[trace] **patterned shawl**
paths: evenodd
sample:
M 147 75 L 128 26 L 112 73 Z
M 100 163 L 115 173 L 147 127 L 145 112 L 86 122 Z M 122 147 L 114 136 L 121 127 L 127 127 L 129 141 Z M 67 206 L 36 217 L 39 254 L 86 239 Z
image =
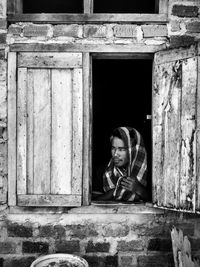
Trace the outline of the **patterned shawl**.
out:
M 116 129 L 115 128 L 113 136 L 111 136 L 111 141 L 117 131 L 117 136 L 123 140 L 125 145 L 128 149 L 129 162 L 126 168 L 121 168 L 115 167 L 112 158 L 110 161 L 103 175 L 103 188 L 105 192 L 106 192 L 112 189 L 115 189 L 113 194 L 114 200 L 134 201 L 136 194 L 129 191 L 121 187 L 120 182 L 123 177 L 136 177 L 139 182 L 145 187 L 147 183 L 146 179 L 147 173 L 147 156 L 142 137 L 136 129 L 127 127 L 120 127 Z

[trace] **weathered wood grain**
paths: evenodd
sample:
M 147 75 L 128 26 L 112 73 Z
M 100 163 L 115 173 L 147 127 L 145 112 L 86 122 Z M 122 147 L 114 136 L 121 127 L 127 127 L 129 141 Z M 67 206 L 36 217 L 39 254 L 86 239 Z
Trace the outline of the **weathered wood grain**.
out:
M 91 145 L 92 139 L 92 76 L 91 72 L 92 68 L 92 61 L 90 57 L 89 53 L 84 53 L 83 56 L 83 190 L 83 205 L 88 205 L 91 201 L 91 182 L 92 178 L 91 167 L 92 166 L 91 162 L 92 144 Z
M 16 53 L 12 52 L 8 53 L 8 205 L 11 206 L 15 206 L 16 204 L 16 176 L 17 172 L 16 165 L 17 160 L 16 155 L 16 146 L 17 142 L 16 137 L 16 101 L 16 95 L 17 97 L 16 90 Z
M 154 159 L 153 166 L 153 183 L 154 191 L 157 191 L 156 202 L 160 205 L 171 207 L 177 207 L 179 195 L 178 192 L 179 184 L 180 158 L 180 136 L 181 132 L 180 125 L 180 107 L 181 91 L 179 77 L 180 79 L 180 65 L 172 62 L 173 63 L 167 63 L 160 65 L 155 65 L 155 70 L 153 94 L 153 150 L 154 154 L 153 159 Z
M 197 106 L 196 117 L 197 115 L 196 122 L 197 126 L 196 124 L 197 129 L 196 134 L 197 143 L 196 150 L 197 155 L 196 156 L 196 182 L 197 186 L 196 199 L 196 210 L 200 211 L 200 104 L 199 106 L 200 100 L 200 57 L 198 56 L 198 63 L 197 61 L 198 66 L 198 70 L 197 77 L 198 75 L 197 86 Z M 199 56 L 200 54 L 200 44 L 199 42 L 198 50 L 198 54 Z
M 27 89 L 28 87 L 27 94 L 27 193 L 34 193 L 34 70 L 28 69 L 27 74 Z
M 22 67 L 37 68 L 70 68 L 78 68 L 82 66 L 82 58 L 80 53 L 44 53 L 40 52 L 42 53 L 19 53 L 18 60 L 18 67 Z
M 70 194 L 71 192 L 72 161 L 72 125 L 71 127 L 72 119 L 72 71 L 69 69 L 65 70 L 54 69 L 52 72 L 52 141 L 51 139 L 52 147 L 52 152 L 51 191 L 52 194 Z
M 190 48 L 179 48 L 171 50 L 162 51 L 155 54 L 155 62 L 156 64 L 160 64 L 170 62 L 172 62 L 189 58 L 193 57 L 197 55 L 197 52 L 196 45 L 192 45 Z
M 129 22 L 131 23 L 136 22 L 140 22 L 144 23 L 149 22 L 155 22 L 159 24 L 160 23 L 167 22 L 167 14 L 102 14 L 68 14 L 64 14 L 50 13 L 52 14 L 44 13 L 35 13 L 33 14 L 9 14 L 8 17 L 8 21 L 11 22 L 35 22 L 56 23 L 64 23 L 81 22 L 85 23 L 90 22 L 120 22 L 118 21 L 125 22 Z
M 27 109 L 26 111 L 27 105 L 27 69 L 25 68 L 22 68 L 18 69 L 18 76 L 17 97 L 17 194 L 24 194 L 26 193 L 27 171 L 27 119 Z
M 53 52 L 91 52 L 102 53 L 100 52 L 109 53 L 154 53 L 161 50 L 166 49 L 166 44 L 158 45 L 133 44 L 129 45 L 129 44 L 124 45 L 116 44 L 76 44 L 72 43 L 64 44 L 53 44 L 31 43 L 27 43 L 19 44 L 21 43 L 18 43 L 10 45 L 10 51 L 14 52 L 18 52 L 22 51 L 27 52 L 46 52 L 44 51 Z
M 89 14 L 93 13 L 93 1 L 95 0 L 84 0 L 84 12 L 85 14 Z
M 195 57 L 182 61 L 182 82 L 181 113 L 181 146 L 180 179 L 180 208 L 185 209 L 191 210 L 195 211 L 196 193 L 196 109 L 197 79 L 197 58 Z
M 50 97 L 51 83 L 50 70 L 37 69 L 33 71 L 34 78 L 33 76 L 34 82 L 34 194 L 46 194 L 50 193 L 50 138 L 51 116 Z
M 82 163 L 83 155 L 83 94 L 82 69 L 74 69 L 73 72 L 73 92 L 72 90 L 73 98 L 72 102 L 73 100 L 72 112 L 73 116 L 72 125 L 73 139 L 72 160 L 72 194 L 80 194 L 82 190 L 82 167 L 83 161 Z
M 81 206 L 81 195 L 71 195 L 73 194 L 67 195 L 37 195 L 33 194 L 35 195 L 20 195 L 17 197 L 17 201 L 19 206 L 28 206 L 32 207 L 37 206 L 41 207 L 50 206 L 61 207 L 61 206 L 65 207 Z

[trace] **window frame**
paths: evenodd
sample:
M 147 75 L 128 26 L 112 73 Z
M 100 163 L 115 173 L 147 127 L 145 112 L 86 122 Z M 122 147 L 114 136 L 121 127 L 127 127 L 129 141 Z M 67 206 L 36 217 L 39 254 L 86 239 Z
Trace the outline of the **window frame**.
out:
M 158 13 L 150 14 L 142 13 L 144 14 L 132 13 L 133 14 L 127 13 L 122 14 L 112 13 L 93 13 L 93 0 L 83 0 L 83 13 L 74 14 L 66 13 L 43 13 L 23 14 L 23 0 L 8 0 L 7 12 L 8 14 L 8 21 L 12 23 L 15 22 L 31 22 L 38 23 L 42 22 L 51 23 L 80 23 L 82 22 L 87 23 L 110 22 L 108 23 L 118 22 L 122 22 L 131 23 L 129 22 L 146 23 L 148 22 L 153 23 L 162 23 L 167 22 L 168 4 L 168 0 L 156 0 L 156 4 L 158 7 Z
M 92 171 L 91 167 L 92 153 L 92 96 L 92 70 L 91 65 L 92 55 L 99 56 L 114 56 L 134 57 L 138 58 L 150 54 L 153 56 L 156 52 L 160 51 L 166 48 L 166 45 L 148 46 L 128 45 L 126 46 L 109 44 L 111 45 L 94 46 L 92 45 L 70 46 L 66 44 L 57 45 L 53 44 L 14 44 L 10 46 L 10 53 L 16 54 L 18 52 L 56 52 L 60 51 L 65 52 L 79 52 L 83 53 L 83 88 L 84 92 L 83 97 L 83 178 L 82 183 L 83 187 L 82 194 L 82 206 L 86 206 L 91 205 L 91 191 Z M 16 108 L 15 96 L 8 93 L 8 165 L 9 188 L 8 199 L 9 206 L 13 206 L 17 207 L 15 191 L 16 193 L 16 183 L 11 179 L 16 171 L 16 157 L 12 155 L 16 155 L 16 149 L 13 144 L 16 138 L 16 130 L 13 128 L 15 124 L 16 116 L 14 111 Z M 17 64 L 16 60 L 16 56 L 12 56 L 13 61 L 8 62 L 8 72 L 15 76 L 11 80 L 16 80 L 16 72 L 12 66 Z M 8 86 L 10 81 L 9 75 L 8 80 Z

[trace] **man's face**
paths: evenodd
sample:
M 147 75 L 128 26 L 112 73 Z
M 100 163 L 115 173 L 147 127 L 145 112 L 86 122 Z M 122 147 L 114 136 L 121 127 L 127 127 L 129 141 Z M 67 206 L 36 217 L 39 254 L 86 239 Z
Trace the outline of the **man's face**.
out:
M 117 138 L 119 137 L 115 137 L 112 139 L 111 148 L 111 153 L 113 160 L 115 166 L 118 167 L 125 167 L 127 165 L 128 161 L 128 150 L 123 141 L 124 140 Z

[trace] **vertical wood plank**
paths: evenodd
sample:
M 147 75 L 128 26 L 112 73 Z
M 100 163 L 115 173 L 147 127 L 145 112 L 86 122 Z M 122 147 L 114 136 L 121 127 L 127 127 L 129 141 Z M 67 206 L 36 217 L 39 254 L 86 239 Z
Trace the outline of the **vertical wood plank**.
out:
M 196 179 L 196 104 L 197 82 L 197 58 L 195 57 L 183 61 L 182 66 L 182 92 L 181 115 L 181 132 L 182 136 L 181 149 L 181 160 L 180 183 L 180 208 L 191 210 L 195 211 L 195 207 Z
M 92 65 L 92 61 L 90 57 L 89 53 L 84 53 L 83 56 L 83 205 L 89 205 L 91 201 L 91 193 L 92 189 L 91 180 L 92 179 L 91 174 L 92 163 L 91 162 L 91 153 L 92 131 L 92 92 L 91 94 L 92 88 L 92 77 L 91 73 Z
M 72 122 L 73 126 L 72 130 L 73 134 L 73 139 L 72 160 L 72 194 L 81 194 L 82 186 L 82 169 L 83 147 L 83 97 L 82 86 L 83 82 L 82 81 L 82 69 L 78 68 L 73 70 L 73 100 L 72 98 L 73 103 L 72 110 L 73 118 Z
M 34 112 L 34 70 L 28 69 L 28 77 L 27 96 L 27 190 L 28 194 L 33 194 L 34 192 L 34 144 L 34 118 L 33 120 Z
M 24 13 L 23 12 L 23 0 L 15 0 L 15 13 L 20 14 Z
M 18 69 L 18 78 L 17 99 L 17 193 L 20 194 L 26 194 L 26 182 L 27 168 L 26 164 L 27 156 L 27 133 L 26 129 L 27 125 L 26 120 L 27 116 L 26 112 L 27 96 L 27 69 L 25 68 L 22 68 Z
M 68 70 L 52 70 L 52 161 L 51 184 L 51 193 L 56 194 L 71 194 L 71 166 L 72 162 L 71 158 L 72 150 L 72 90 L 72 72 L 69 68 Z
M 197 152 L 196 159 L 196 169 L 197 175 L 196 177 L 197 181 L 197 185 L 196 202 L 196 210 L 200 211 L 200 56 L 198 56 L 198 76 L 197 93 L 197 107 L 196 105 L 197 111 L 197 116 L 196 120 L 197 126 L 196 124 L 197 129 L 197 133 L 196 135 L 197 141 L 196 154 Z M 199 50 L 198 54 L 200 54 L 200 43 L 199 46 Z
M 181 83 L 180 79 L 181 75 L 181 67 L 172 62 L 170 63 L 163 64 L 155 66 L 155 77 L 153 95 L 153 129 L 155 129 L 153 135 L 153 149 L 154 153 L 159 153 L 154 155 L 153 166 L 153 181 L 154 189 L 157 193 L 157 197 L 156 202 L 160 205 L 171 207 L 176 207 L 178 203 L 179 174 L 180 136 L 180 115 Z
M 16 204 L 16 171 L 17 173 L 16 166 L 16 113 L 16 53 L 12 52 L 8 53 L 8 205 L 11 206 L 15 206 Z
M 159 0 L 159 14 L 167 14 L 168 10 L 168 0 Z
M 50 97 L 51 85 L 50 80 L 51 82 L 51 75 L 50 70 L 40 69 L 36 69 L 34 72 L 34 194 L 50 194 L 50 138 L 51 118 Z
M 84 2 L 84 13 L 88 14 L 92 14 L 93 12 L 93 1 L 95 0 L 83 0 Z

